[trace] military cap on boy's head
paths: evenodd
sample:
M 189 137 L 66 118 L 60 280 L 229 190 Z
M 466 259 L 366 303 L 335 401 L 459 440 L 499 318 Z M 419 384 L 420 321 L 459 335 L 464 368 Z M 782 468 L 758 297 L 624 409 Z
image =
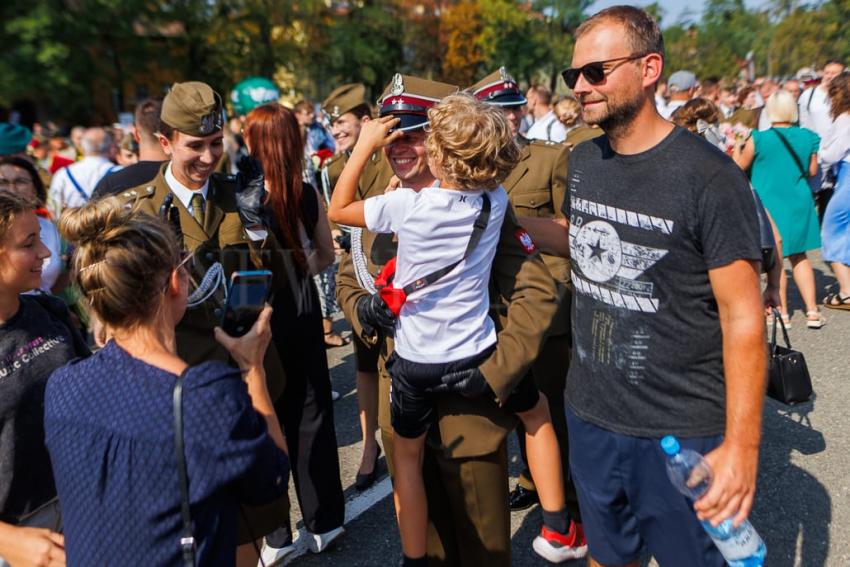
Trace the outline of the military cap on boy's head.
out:
M 323 111 L 332 122 L 344 114 L 353 110 L 361 106 L 366 106 L 368 109 L 369 104 L 365 97 L 366 93 L 365 85 L 360 84 L 345 84 L 331 92 L 321 105 Z
M 194 136 L 206 136 L 221 130 L 223 126 L 223 107 L 221 97 L 207 84 L 200 82 L 187 82 L 183 83 L 175 83 L 162 102 L 161 121 L 178 131 Z
M 499 68 L 501 69 L 490 74 L 466 90 L 472 93 L 477 99 L 492 105 L 509 107 L 525 105 L 527 101 L 515 80 L 508 73 L 504 66 Z
M 379 101 L 381 116 L 392 115 L 401 119 L 396 129 L 407 131 L 423 128 L 428 122 L 427 111 L 445 97 L 459 92 L 459 87 L 452 85 L 404 75 L 396 74 L 391 82 L 385 89 Z
M 0 156 L 19 154 L 25 152 L 28 145 L 32 138 L 32 134 L 30 130 L 24 126 L 8 123 L 2 123 L 0 126 Z

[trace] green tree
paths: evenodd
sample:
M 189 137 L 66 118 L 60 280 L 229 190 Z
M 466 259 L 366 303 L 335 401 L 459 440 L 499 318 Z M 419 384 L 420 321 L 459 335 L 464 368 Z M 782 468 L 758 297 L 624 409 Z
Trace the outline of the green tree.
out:
M 546 40 L 543 16 L 538 12 L 533 11 L 528 3 L 519 4 L 512 0 L 480 0 L 483 27 L 478 43 L 484 55 L 484 65 L 479 74 L 484 75 L 504 65 L 515 78 L 531 83 L 548 58 L 549 44 Z
M 474 80 L 485 59 L 485 52 L 482 48 L 482 35 L 484 23 L 483 15 L 478 3 L 473 1 L 462 1 L 443 10 L 440 21 L 440 43 L 445 46 L 445 51 L 442 59 L 441 80 L 464 87 L 469 86 Z
M 391 78 L 393 74 L 401 69 L 404 60 L 403 43 L 403 30 L 399 24 L 402 15 L 397 2 L 389 0 L 363 0 L 362 4 L 350 3 L 350 10 L 344 19 L 334 18 L 324 28 L 328 40 L 321 53 L 313 52 L 310 69 L 325 66 L 332 85 L 350 82 L 362 82 L 376 95 L 380 94 L 384 86 Z

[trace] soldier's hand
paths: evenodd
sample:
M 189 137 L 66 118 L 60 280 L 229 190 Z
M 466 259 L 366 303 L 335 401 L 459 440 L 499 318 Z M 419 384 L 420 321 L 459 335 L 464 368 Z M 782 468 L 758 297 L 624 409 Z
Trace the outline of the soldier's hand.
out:
M 449 373 L 443 376 L 440 384 L 428 389 L 430 393 L 444 393 L 451 392 L 456 393 L 468 398 L 472 399 L 484 396 L 496 396 L 480 371 L 477 367 L 475 368 Z
M 353 151 L 358 152 L 364 152 L 370 155 L 376 150 L 390 144 L 405 134 L 398 130 L 392 131 L 399 123 L 400 119 L 390 116 L 385 116 L 374 120 L 370 120 L 363 123 L 358 140 Z
M 359 299 L 356 304 L 356 311 L 358 319 L 364 331 L 368 335 L 374 335 L 377 330 L 381 330 L 386 335 L 391 336 L 394 332 L 396 317 L 383 300 L 378 293 L 373 295 L 364 296 Z
M 238 163 L 237 186 L 235 195 L 238 210 L 243 226 L 248 229 L 260 229 L 267 228 L 268 224 L 264 203 L 265 197 L 265 181 L 262 166 L 256 158 L 247 155 L 241 157 Z

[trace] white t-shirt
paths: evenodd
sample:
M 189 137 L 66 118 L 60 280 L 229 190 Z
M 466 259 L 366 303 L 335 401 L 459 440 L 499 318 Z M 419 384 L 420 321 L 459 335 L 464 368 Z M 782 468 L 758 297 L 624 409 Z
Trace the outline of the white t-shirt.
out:
M 830 131 L 833 121 L 831 114 L 831 102 L 825 89 L 819 87 L 812 87 L 803 92 L 798 100 L 799 114 L 799 125 L 815 132 L 822 138 L 826 137 Z
M 119 170 L 121 166 L 116 165 L 106 158 L 99 156 L 88 156 L 58 171 L 53 176 L 49 192 L 48 206 L 54 218 L 58 219 L 64 209 L 80 207 L 88 202 L 97 183 L 108 173 Z
M 44 245 L 48 248 L 51 254 L 50 257 L 45 259 L 42 268 L 42 282 L 41 289 L 49 294 L 51 289 L 56 282 L 62 270 L 61 247 L 61 240 L 57 229 L 53 222 L 40 216 L 39 215 L 38 220 L 40 227 L 40 239 Z
M 850 165 L 850 113 L 845 112 L 837 117 L 827 134 L 822 139 L 819 152 L 819 161 L 826 167 L 830 167 L 842 161 Z
M 438 281 L 409 295 L 399 314 L 395 336 L 395 350 L 403 359 L 423 363 L 438 363 L 454 361 L 476 355 L 496 342 L 495 325 L 488 315 L 489 304 L 488 283 L 508 199 L 504 189 L 500 187 L 488 193 L 491 203 L 491 211 L 487 226 L 478 245 L 466 260 Z M 435 186 L 416 191 L 404 188 L 365 200 L 364 211 L 367 228 L 373 232 L 397 234 L 398 240 L 397 262 L 394 287 L 401 288 L 417 279 L 446 267 L 462 258 L 469 241 L 474 222 L 483 206 L 482 191 L 462 191 L 443 189 Z
M 558 119 L 554 112 L 552 110 L 534 122 L 524 136 L 529 139 L 535 139 L 560 143 L 565 141 L 567 134 L 566 128 Z

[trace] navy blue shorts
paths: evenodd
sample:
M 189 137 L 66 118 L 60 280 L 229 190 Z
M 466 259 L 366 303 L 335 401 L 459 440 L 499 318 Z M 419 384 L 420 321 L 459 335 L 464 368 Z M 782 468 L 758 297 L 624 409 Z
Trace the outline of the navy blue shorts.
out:
M 446 374 L 478 367 L 488 358 L 495 348 L 495 344 L 477 355 L 456 361 L 444 363 L 421 363 L 405 360 L 393 351 L 386 363 L 386 368 L 391 378 L 390 407 L 391 411 L 391 423 L 395 433 L 406 438 L 415 438 L 425 433 L 437 421 L 436 396 L 426 390 L 441 383 L 441 378 Z M 532 409 L 539 399 L 539 393 L 532 377 L 526 377 L 511 394 L 505 405 L 506 410 L 515 413 L 520 413 Z
M 677 491 L 667 477 L 664 456 L 659 444 L 660 439 L 628 436 L 605 430 L 579 418 L 567 407 L 567 414 L 571 471 L 576 488 L 590 555 L 595 561 L 608 565 L 619 565 L 639 560 L 642 549 L 653 555 L 661 566 L 721 567 L 727 564 L 698 521 L 691 502 Z M 721 444 L 722 436 L 680 439 L 681 446 L 706 454 Z

